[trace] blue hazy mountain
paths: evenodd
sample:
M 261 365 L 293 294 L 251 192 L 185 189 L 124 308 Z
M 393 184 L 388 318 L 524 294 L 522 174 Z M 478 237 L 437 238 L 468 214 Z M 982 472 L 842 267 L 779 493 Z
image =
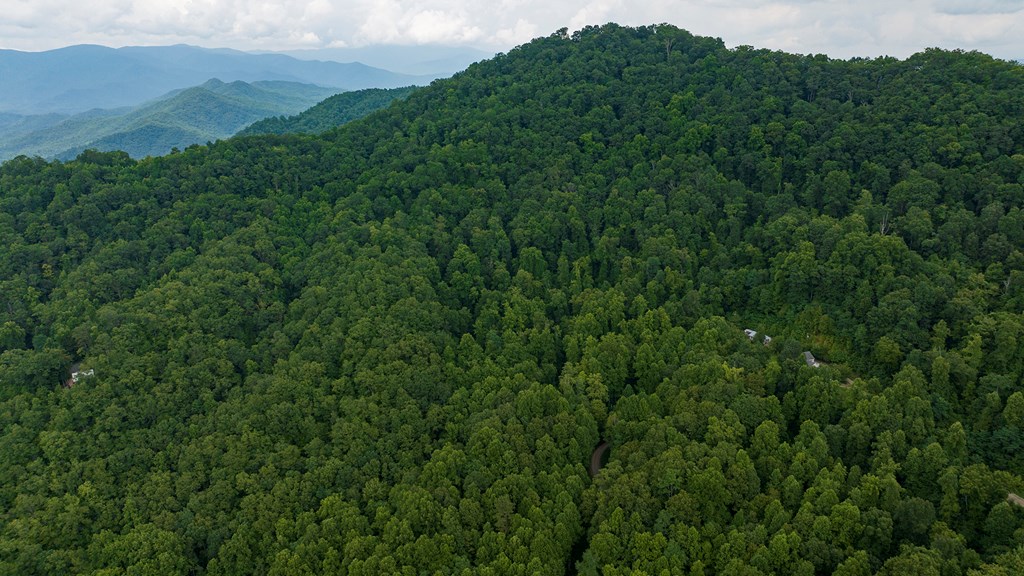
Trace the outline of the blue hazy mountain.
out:
M 113 48 L 93 45 L 78 45 L 44 52 L 0 51 L 0 112 L 36 115 L 50 113 L 72 114 L 96 108 L 107 109 L 137 105 L 173 90 L 200 84 L 210 78 L 218 78 L 225 82 L 274 80 L 316 84 L 336 88 L 338 92 L 372 87 L 387 88 L 426 84 L 438 75 L 422 76 L 396 73 L 362 64 L 317 60 L 302 60 L 283 54 L 256 54 L 227 49 L 207 49 L 187 45 Z
M 473 63 L 492 57 L 495 53 L 467 47 L 382 45 L 352 48 L 334 48 L 285 51 L 281 53 L 305 60 L 328 60 L 340 62 L 359 62 L 372 66 L 404 74 L 449 76 L 466 68 Z
M 88 147 L 103 150 L 124 150 L 134 157 L 165 154 L 173 148 L 184 148 L 190 145 L 225 138 L 260 119 L 300 112 L 336 93 L 337 89 L 284 81 L 227 82 L 215 79 L 198 86 L 170 92 L 157 99 L 138 106 L 113 109 L 96 109 L 66 117 L 52 115 L 17 118 L 9 114 L 0 116 L 0 160 L 22 155 L 69 159 Z M 26 131 L 25 126 L 38 128 Z

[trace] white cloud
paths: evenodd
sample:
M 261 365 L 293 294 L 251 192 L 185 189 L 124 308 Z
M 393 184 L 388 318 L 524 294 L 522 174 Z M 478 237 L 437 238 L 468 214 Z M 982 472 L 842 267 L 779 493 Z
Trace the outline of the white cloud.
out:
M 596 0 L 582 6 L 571 19 L 568 26 L 573 29 L 579 29 L 588 25 L 599 24 L 612 20 L 609 16 L 612 14 L 621 10 L 622 3 L 618 0 Z
M 1024 1 L 1020 0 L 938 0 L 935 5 L 938 12 L 955 15 L 962 14 L 1005 14 L 1018 12 L 1024 9 Z
M 520 18 L 511 27 L 499 29 L 493 36 L 499 45 L 506 46 L 515 46 L 526 42 L 540 35 L 538 27 L 530 21 Z
M 469 44 L 502 50 L 564 27 L 572 29 L 614 21 L 627 26 L 667 22 L 697 34 L 721 37 L 731 46 L 742 44 L 806 53 L 825 53 L 838 57 L 888 55 L 904 56 L 930 46 L 984 50 L 1002 57 L 1024 58 L 1024 0 L 862 0 L 856 4 L 838 0 L 650 0 L 641 3 L 621 0 L 237 0 L 7 0 L 0 16 L 0 48 L 45 49 L 73 43 L 89 42 L 113 45 L 188 42 L 209 46 L 273 49 L 361 45 L 383 43 L 424 44 Z
M 942 36 L 966 45 L 984 45 L 996 41 L 1004 37 L 1014 29 L 1015 25 L 1019 28 L 1019 21 L 1015 23 L 1012 19 L 1006 18 L 1005 14 L 997 14 L 981 13 L 960 15 L 938 14 L 933 16 L 929 23 L 932 29 Z
M 480 38 L 483 33 L 481 28 L 471 23 L 469 18 L 463 13 L 434 9 L 424 9 L 413 11 L 404 11 L 394 2 L 388 2 L 377 11 L 371 13 L 356 34 L 357 43 L 410 43 L 414 44 L 445 43 L 459 44 L 472 42 Z

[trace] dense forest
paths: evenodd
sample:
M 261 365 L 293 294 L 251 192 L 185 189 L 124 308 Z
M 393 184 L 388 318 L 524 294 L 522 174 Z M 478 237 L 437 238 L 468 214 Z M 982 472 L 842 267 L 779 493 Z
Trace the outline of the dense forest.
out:
M 415 92 L 399 103 L 324 134 L 240 137 L 136 162 L 123 153 L 84 152 L 71 162 L 11 159 L 0 173 L 0 574 L 699 575 L 1013 575 L 1024 567 L 1024 396 L 1024 69 L 979 53 L 929 49 L 908 58 L 837 60 L 725 45 L 666 25 L 632 28 L 609 25 L 543 37 Z M 610 443 L 604 467 L 592 478 L 586 466 L 601 441 Z
M 363 117 L 375 111 L 390 105 L 392 101 L 404 99 L 419 87 L 408 87 L 388 89 L 373 88 L 342 93 L 333 95 L 295 116 L 279 116 L 262 119 L 241 130 L 237 135 L 280 134 L 319 134 L 346 123 Z

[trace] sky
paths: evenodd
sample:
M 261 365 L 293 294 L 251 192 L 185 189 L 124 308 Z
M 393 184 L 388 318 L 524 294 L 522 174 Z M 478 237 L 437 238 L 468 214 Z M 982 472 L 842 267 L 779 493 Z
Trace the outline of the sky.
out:
M 286 50 L 395 44 L 469 46 L 499 52 L 565 27 L 573 30 L 612 21 L 625 25 L 670 23 L 698 35 L 720 37 L 729 46 L 745 45 L 803 53 L 824 53 L 836 58 L 887 56 L 904 57 L 928 47 L 975 49 L 1006 59 L 1024 60 L 1024 0 L 791 0 L 787 1 L 753 0 L 217 0 L 5 0 L 0 15 L 0 48 L 37 51 L 85 42 L 110 46 L 188 44 L 249 50 Z

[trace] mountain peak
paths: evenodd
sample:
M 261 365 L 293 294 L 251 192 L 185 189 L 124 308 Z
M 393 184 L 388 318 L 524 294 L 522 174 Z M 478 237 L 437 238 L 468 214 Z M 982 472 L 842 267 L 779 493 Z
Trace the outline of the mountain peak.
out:
M 428 84 L 437 75 L 417 76 L 396 73 L 362 64 L 302 60 L 283 54 L 255 54 L 225 49 L 209 49 L 180 44 L 172 46 L 142 46 L 117 49 L 94 45 L 78 45 L 45 52 L 29 53 L 14 51 L 0 51 L 0 66 L 4 71 L 4 80 L 0 85 L 0 111 L 24 114 L 57 113 L 75 113 L 94 108 L 111 108 L 139 104 L 185 86 L 197 86 L 214 77 L 223 82 L 274 80 L 330 86 L 345 90 L 379 87 L 386 88 Z

